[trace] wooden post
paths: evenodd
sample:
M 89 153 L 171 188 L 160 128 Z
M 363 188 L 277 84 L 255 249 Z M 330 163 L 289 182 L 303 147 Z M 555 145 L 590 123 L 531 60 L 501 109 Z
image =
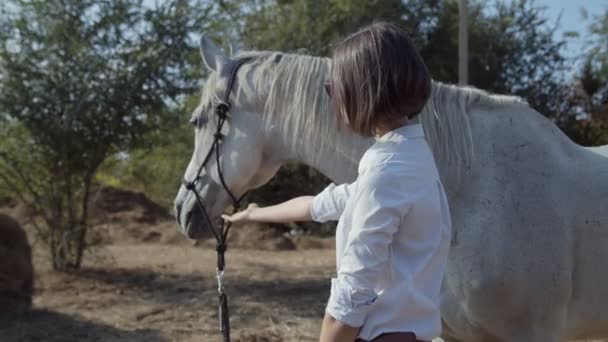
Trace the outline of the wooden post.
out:
M 459 60 L 459 66 L 458 70 L 459 84 L 464 85 L 468 84 L 468 16 L 468 9 L 467 0 L 459 0 L 459 38 L 458 42 Z

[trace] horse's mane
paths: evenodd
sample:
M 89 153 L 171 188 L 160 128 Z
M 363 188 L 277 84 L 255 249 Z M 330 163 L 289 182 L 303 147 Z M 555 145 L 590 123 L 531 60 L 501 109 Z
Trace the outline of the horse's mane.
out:
M 333 116 L 329 107 L 329 98 L 324 92 L 323 84 L 327 79 L 329 68 L 329 59 L 302 55 L 286 54 L 280 60 L 272 69 L 269 93 L 265 105 L 264 111 L 267 122 L 275 124 L 280 123 L 279 129 L 288 133 L 289 141 L 287 142 L 289 146 L 310 156 L 319 155 L 318 151 L 332 146 L 336 135 L 336 127 Z M 352 151 L 342 151 L 349 155 Z
M 251 58 L 241 77 L 253 82 L 260 98 L 264 100 L 264 116 L 267 123 L 280 130 L 294 149 L 309 155 L 320 155 L 319 150 L 330 148 L 356 159 L 357 146 L 335 146 L 336 126 L 333 115 L 329 115 L 328 97 L 324 92 L 323 84 L 326 79 L 330 65 L 330 59 L 297 54 L 287 54 L 275 52 L 260 52 L 250 51 L 238 55 L 233 58 Z M 420 116 L 429 143 L 438 162 L 445 163 L 459 168 L 469 164 L 474 155 L 469 113 L 473 108 L 490 109 L 527 105 L 520 97 L 496 95 L 471 87 L 456 86 L 434 81 L 432 87 L 432 95 Z M 251 92 L 255 89 L 244 89 L 243 91 Z
M 451 169 L 458 173 L 465 167 L 470 164 L 474 155 L 473 138 L 471 130 L 469 113 L 474 109 L 489 111 L 495 109 L 528 106 L 524 100 L 516 96 L 496 95 L 473 87 L 452 85 L 434 81 L 432 85 L 432 95 L 420 115 L 420 119 L 436 160 L 444 165 L 450 165 Z

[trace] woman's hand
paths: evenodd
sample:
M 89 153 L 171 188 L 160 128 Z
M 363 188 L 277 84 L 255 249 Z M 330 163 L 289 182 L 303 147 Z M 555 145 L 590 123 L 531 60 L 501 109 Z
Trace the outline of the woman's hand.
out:
M 256 204 L 254 203 L 250 203 L 246 209 L 235 213 L 231 215 L 229 215 L 225 214 L 221 216 L 224 220 L 229 222 L 238 224 L 241 223 L 252 222 L 252 212 L 259 208 L 260 207 Z

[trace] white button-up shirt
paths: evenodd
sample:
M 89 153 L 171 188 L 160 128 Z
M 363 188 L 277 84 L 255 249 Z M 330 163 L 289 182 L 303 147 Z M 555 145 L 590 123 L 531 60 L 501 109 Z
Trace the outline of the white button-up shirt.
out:
M 330 299 L 325 311 L 348 326 L 361 327 L 359 338 L 370 340 L 385 332 L 414 332 L 420 340 L 430 341 L 441 334 L 440 290 L 449 248 L 451 225 L 448 205 L 433 157 L 420 124 L 402 126 L 378 138 L 360 160 L 357 179 L 354 183 L 339 185 L 331 184 L 313 199 L 311 210 L 312 219 L 319 222 L 339 219 L 336 234 L 337 278 L 332 279 Z

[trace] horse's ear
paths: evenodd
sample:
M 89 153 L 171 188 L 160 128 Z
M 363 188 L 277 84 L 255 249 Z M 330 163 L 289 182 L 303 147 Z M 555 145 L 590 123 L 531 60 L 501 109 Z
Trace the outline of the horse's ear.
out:
M 207 68 L 211 70 L 217 71 L 220 67 L 228 62 L 229 57 L 225 55 L 224 51 L 213 42 L 207 35 L 203 34 L 200 39 L 200 43 L 199 46 L 201 55 L 204 63 Z
M 236 54 L 237 51 L 236 50 L 232 43 L 229 43 L 229 56 L 232 57 Z

